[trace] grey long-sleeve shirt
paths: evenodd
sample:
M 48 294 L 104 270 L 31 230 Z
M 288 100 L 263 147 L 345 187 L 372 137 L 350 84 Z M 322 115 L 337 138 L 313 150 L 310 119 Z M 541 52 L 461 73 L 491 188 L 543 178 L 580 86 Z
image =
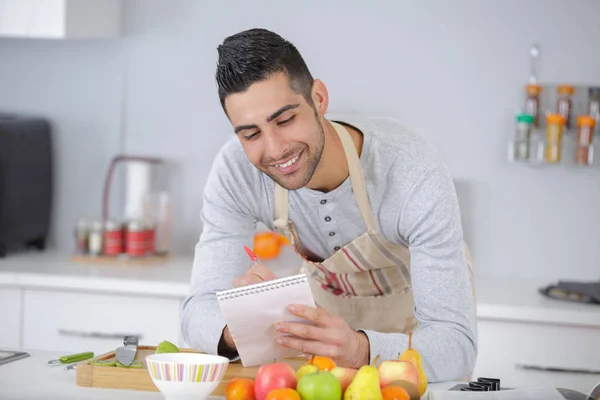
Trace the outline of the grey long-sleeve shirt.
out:
M 477 340 L 474 300 L 465 257 L 459 208 L 453 181 L 441 156 L 425 139 L 399 122 L 391 119 L 356 116 L 327 116 L 330 120 L 348 123 L 363 132 L 364 138 L 360 159 L 372 208 L 380 231 L 388 241 L 410 246 L 412 285 L 415 301 L 415 314 L 419 324 L 413 336 L 413 345 L 422 355 L 425 372 L 431 382 L 463 378 L 472 373 L 477 353 Z M 191 283 L 191 292 L 184 303 L 182 313 L 182 332 L 187 343 L 200 351 L 217 354 L 217 347 L 225 324 L 214 292 L 230 288 L 234 278 L 244 273 L 251 266 L 243 245 L 251 245 L 258 220 L 273 230 L 274 200 L 274 182 L 248 161 L 236 136 L 224 145 L 216 157 L 205 188 L 202 212 L 203 231 L 196 247 Z M 304 188 L 289 193 L 290 219 L 294 221 L 300 239 L 307 248 L 317 255 L 326 258 L 364 232 L 365 226 L 352 193 L 349 177 L 335 190 L 325 193 Z M 382 359 L 394 359 L 407 348 L 407 336 L 403 334 L 383 333 L 367 330 L 372 358 L 379 354 Z

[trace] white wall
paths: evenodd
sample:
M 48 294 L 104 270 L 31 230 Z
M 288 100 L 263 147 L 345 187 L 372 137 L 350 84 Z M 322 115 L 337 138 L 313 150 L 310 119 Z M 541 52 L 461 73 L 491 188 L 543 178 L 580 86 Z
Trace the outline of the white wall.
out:
M 600 254 L 600 168 L 576 170 L 559 167 L 535 169 L 506 164 L 506 140 L 513 132 L 512 115 L 521 102 L 524 83 L 528 76 L 528 49 L 534 40 L 542 46 L 541 80 L 551 82 L 600 83 L 600 30 L 600 2 L 592 1 L 545 0 L 486 2 L 473 0 L 385 1 L 371 2 L 334 0 L 300 2 L 263 1 L 259 5 L 242 1 L 206 2 L 191 0 L 127 0 L 126 5 L 124 49 L 121 62 L 127 64 L 124 147 L 129 152 L 164 156 L 178 163 L 173 179 L 177 210 L 175 235 L 176 251 L 191 254 L 200 231 L 199 215 L 202 189 L 215 152 L 233 132 L 219 106 L 214 79 L 217 45 L 228 35 L 250 27 L 265 27 L 276 31 L 297 45 L 315 76 L 324 80 L 330 91 L 332 111 L 348 111 L 393 116 L 409 122 L 441 147 L 455 176 L 463 206 L 466 236 L 471 246 L 478 273 L 505 275 L 581 278 L 598 278 Z M 79 78 L 86 77 L 85 96 L 104 99 L 104 104 L 79 103 L 80 113 L 61 106 L 54 116 L 73 120 L 82 118 L 99 133 L 101 126 L 115 126 L 119 95 L 117 72 L 110 56 L 118 57 L 116 46 L 78 43 L 63 44 L 59 53 L 43 52 L 42 44 L 22 45 L 8 54 L 13 71 L 0 67 L 0 79 L 11 81 L 19 76 L 21 63 L 80 58 Z M 34 108 L 47 107 L 50 98 L 59 103 L 72 102 L 73 91 L 63 91 L 63 98 L 47 92 Z M 64 75 L 53 86 L 71 87 L 71 77 Z M 93 197 L 80 187 L 69 194 L 75 198 Z M 4 59 L 6 48 L 17 45 L 0 41 L 0 53 Z M 16 103 L 0 93 L 0 105 Z
M 324 80 L 330 90 L 332 110 L 386 115 L 404 119 L 440 145 L 456 178 L 463 205 L 466 233 L 479 272 L 505 275 L 583 277 L 597 278 L 600 270 L 600 170 L 532 169 L 506 164 L 506 138 L 513 133 L 512 114 L 520 104 L 523 85 L 528 76 L 528 53 L 531 43 L 536 40 L 542 48 L 541 80 L 552 82 L 564 81 L 600 84 L 600 53 L 596 51 L 600 38 L 600 3 L 592 1 L 512 1 L 495 2 L 438 0 L 423 2 L 396 1 L 360 2 L 339 1 L 290 3 L 275 1 L 256 3 L 177 1 L 168 6 L 160 0 L 131 2 L 128 15 L 129 35 L 129 86 L 127 150 L 165 154 L 182 162 L 182 174 L 177 177 L 179 201 L 179 249 L 190 251 L 197 238 L 201 192 L 214 154 L 232 132 L 219 106 L 214 80 L 217 45 L 228 35 L 250 27 L 264 27 L 274 30 L 298 45 L 314 75 Z

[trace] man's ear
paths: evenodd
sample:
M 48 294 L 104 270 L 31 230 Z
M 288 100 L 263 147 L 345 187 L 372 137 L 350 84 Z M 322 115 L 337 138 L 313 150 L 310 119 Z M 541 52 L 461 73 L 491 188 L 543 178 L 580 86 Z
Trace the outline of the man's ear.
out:
M 315 79 L 312 86 L 311 95 L 315 109 L 318 115 L 322 118 L 327 113 L 329 101 L 328 93 L 326 85 L 319 79 Z

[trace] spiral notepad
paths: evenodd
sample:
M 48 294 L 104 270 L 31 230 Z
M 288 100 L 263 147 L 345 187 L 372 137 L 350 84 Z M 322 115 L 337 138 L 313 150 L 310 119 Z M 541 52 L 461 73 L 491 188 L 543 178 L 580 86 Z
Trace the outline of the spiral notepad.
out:
M 279 322 L 290 321 L 308 322 L 292 315 L 286 310 L 289 304 L 300 304 L 315 308 L 313 296 L 305 274 L 301 274 L 233 289 L 217 292 L 217 299 L 227 325 L 234 341 L 244 367 L 253 366 L 282 360 L 286 358 L 298 356 L 299 352 L 280 346 L 276 340 L 279 334 L 274 328 L 275 323 Z

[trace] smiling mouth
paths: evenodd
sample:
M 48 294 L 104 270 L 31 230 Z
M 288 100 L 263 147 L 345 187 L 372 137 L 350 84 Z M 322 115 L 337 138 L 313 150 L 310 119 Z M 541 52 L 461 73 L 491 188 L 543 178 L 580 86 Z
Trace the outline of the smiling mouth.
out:
M 280 164 L 276 164 L 274 165 L 278 168 L 286 168 L 292 165 L 299 159 L 300 153 L 297 154 L 297 155 L 285 163 Z
M 277 169 L 277 171 L 281 173 L 286 175 L 291 173 L 293 172 L 298 168 L 299 164 L 299 160 L 304 152 L 302 151 L 297 154 L 297 155 L 285 162 L 284 163 L 274 164 L 271 165 L 272 167 Z

